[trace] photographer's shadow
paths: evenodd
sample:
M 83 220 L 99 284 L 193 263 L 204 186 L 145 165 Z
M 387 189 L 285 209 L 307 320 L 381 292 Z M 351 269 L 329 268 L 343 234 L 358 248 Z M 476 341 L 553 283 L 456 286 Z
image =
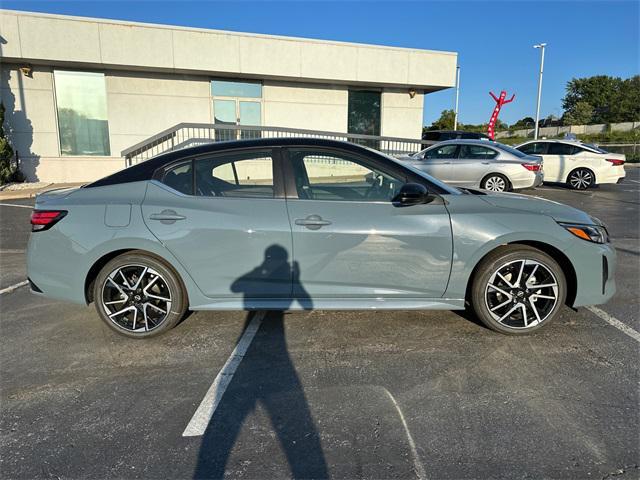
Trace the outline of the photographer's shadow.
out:
M 328 474 L 319 436 L 309 409 L 303 389 L 287 350 L 284 328 L 284 312 L 291 304 L 291 300 L 283 302 L 282 310 L 267 312 L 256 336 L 248 349 L 203 436 L 194 478 L 223 478 L 228 462 L 245 420 L 256 408 L 261 403 L 269 418 L 286 458 L 293 478 L 327 478 Z M 313 307 L 311 300 L 299 281 L 298 265 L 289 263 L 287 250 L 277 244 L 266 248 L 263 263 L 234 282 L 231 288 L 233 292 L 243 294 L 245 309 L 250 309 L 251 300 L 259 296 L 270 297 L 276 291 L 282 291 L 284 279 L 289 286 L 291 277 L 298 300 L 305 311 Z M 264 312 L 248 312 L 243 330 L 253 321 Z

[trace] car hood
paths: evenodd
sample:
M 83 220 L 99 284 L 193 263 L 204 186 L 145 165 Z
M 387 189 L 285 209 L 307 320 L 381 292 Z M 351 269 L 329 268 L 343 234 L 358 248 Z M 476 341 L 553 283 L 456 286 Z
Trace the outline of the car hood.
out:
M 592 217 L 586 213 L 580 210 L 561 203 L 545 199 L 539 197 L 510 193 L 487 193 L 483 195 L 479 193 L 479 198 L 493 206 L 508 209 L 543 214 L 551 217 L 558 222 L 562 222 L 582 224 L 602 224 L 599 220 Z

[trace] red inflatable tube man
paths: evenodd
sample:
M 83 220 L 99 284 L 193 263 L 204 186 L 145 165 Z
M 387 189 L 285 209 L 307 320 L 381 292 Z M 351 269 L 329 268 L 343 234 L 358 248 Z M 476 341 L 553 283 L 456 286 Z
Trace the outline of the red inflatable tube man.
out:
M 500 96 L 496 97 L 492 92 L 489 92 L 493 99 L 495 100 L 496 104 L 488 124 L 488 135 L 493 141 L 495 137 L 495 125 L 497 121 L 502 106 L 513 101 L 515 97 L 514 93 L 509 100 L 506 100 L 506 91 L 501 91 Z

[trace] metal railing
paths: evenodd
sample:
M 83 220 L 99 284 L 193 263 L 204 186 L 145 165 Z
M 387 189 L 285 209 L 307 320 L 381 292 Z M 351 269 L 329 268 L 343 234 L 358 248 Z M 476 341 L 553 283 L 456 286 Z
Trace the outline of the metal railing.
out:
M 299 137 L 308 137 L 341 140 L 373 148 L 387 154 L 396 156 L 415 153 L 429 146 L 432 142 L 414 139 L 354 134 L 279 127 L 257 126 L 227 125 L 198 123 L 180 123 L 147 139 L 133 146 L 122 151 L 122 155 L 125 159 L 128 166 L 141 162 L 162 153 L 198 145 L 221 141 L 245 139 Z

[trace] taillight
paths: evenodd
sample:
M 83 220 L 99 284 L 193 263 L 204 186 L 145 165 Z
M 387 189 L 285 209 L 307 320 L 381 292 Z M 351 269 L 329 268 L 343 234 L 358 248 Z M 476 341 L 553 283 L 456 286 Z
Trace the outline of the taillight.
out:
M 536 172 L 540 170 L 541 166 L 539 163 L 523 163 L 522 166 L 528 170 L 531 171 Z
M 613 165 L 611 166 L 623 166 L 625 162 L 624 160 L 616 159 L 607 159 L 605 160 L 609 162 Z
M 69 212 L 62 210 L 33 210 L 32 213 L 30 222 L 32 226 L 32 232 L 42 231 L 50 228 L 56 223 L 64 217 Z

